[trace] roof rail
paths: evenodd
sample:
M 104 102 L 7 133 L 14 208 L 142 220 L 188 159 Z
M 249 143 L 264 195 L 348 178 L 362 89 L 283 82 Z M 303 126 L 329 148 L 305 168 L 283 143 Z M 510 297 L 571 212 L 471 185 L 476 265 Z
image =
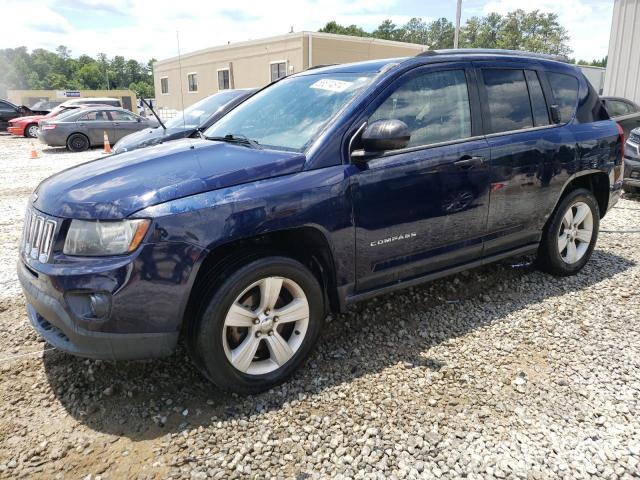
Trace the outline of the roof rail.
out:
M 492 49 L 482 49 L 469 48 L 465 49 L 450 49 L 428 50 L 425 51 L 416 55 L 417 57 L 424 56 L 451 55 L 459 54 L 460 55 L 472 54 L 481 55 L 494 55 L 515 56 L 533 58 L 537 58 L 557 61 L 565 63 L 570 63 L 569 59 L 563 55 L 556 55 L 532 52 L 520 50 Z
M 309 67 L 304 71 L 306 71 L 320 68 L 337 65 L 339 65 L 335 63 L 331 63 L 333 64 L 321 64 Z

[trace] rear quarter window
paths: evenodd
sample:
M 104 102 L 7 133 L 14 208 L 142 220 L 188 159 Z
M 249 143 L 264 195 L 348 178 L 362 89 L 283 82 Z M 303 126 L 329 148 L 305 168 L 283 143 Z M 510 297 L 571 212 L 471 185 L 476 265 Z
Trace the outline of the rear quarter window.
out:
M 547 75 L 548 80 L 555 98 L 555 102 L 558 106 L 561 122 L 565 123 L 571 120 L 575 113 L 577 103 L 579 86 L 577 78 L 571 75 L 558 73 L 549 72 Z

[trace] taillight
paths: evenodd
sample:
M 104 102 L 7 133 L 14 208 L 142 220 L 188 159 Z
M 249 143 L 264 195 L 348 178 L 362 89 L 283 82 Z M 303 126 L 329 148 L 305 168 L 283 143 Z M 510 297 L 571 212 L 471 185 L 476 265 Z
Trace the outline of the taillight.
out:
M 622 158 L 624 158 L 625 140 L 624 131 L 620 124 L 616 122 L 616 125 L 618 129 L 619 135 L 621 142 L 621 154 Z
M 54 124 L 50 124 L 48 125 L 44 125 L 40 128 L 43 130 L 51 130 L 56 128 L 56 125 Z

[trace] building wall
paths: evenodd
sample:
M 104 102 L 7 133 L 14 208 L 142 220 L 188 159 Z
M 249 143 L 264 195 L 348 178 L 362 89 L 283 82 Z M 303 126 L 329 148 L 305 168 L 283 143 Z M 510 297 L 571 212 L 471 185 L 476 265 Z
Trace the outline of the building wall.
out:
M 8 90 L 7 95 L 7 99 L 11 102 L 17 105 L 22 105 L 31 106 L 39 100 L 53 101 L 62 103 L 73 98 L 87 98 L 104 97 L 121 99 L 122 106 L 131 105 L 132 111 L 136 112 L 137 98 L 135 92 L 128 90 L 80 90 L 76 91 L 54 90 Z M 126 97 L 129 97 L 129 103 L 127 103 Z M 73 93 L 73 95 L 66 95 L 69 93 Z
M 604 85 L 605 73 L 605 68 L 599 67 L 579 65 L 579 68 L 599 94 L 602 94 Z
M 604 94 L 623 97 L 640 103 L 640 55 L 638 46 L 640 45 L 640 0 L 615 0 L 609 47 L 607 67 L 605 78 Z
M 423 45 L 412 44 L 374 39 L 310 32 L 301 32 L 281 36 L 215 47 L 182 55 L 180 61 L 176 57 L 156 62 L 154 66 L 154 80 L 156 107 L 181 110 L 197 101 L 218 91 L 217 69 L 230 68 L 233 72 L 233 81 L 230 88 L 253 88 L 265 86 L 271 81 L 270 72 L 270 62 L 287 61 L 287 74 L 300 72 L 311 66 L 361 61 L 375 59 L 412 56 L 426 49 Z M 198 73 L 198 92 L 188 92 L 188 73 Z M 169 91 L 166 95 L 161 93 L 161 80 L 164 76 L 168 79 Z
M 367 38 L 363 38 L 313 33 L 311 37 L 312 55 L 312 66 L 326 64 L 345 63 L 377 59 L 413 56 L 427 49 L 427 46 Z
M 306 69 L 303 57 L 303 43 L 301 34 L 292 34 L 262 41 L 244 42 L 205 50 L 185 55 L 179 60 L 174 58 L 154 63 L 154 77 L 156 106 L 161 107 L 182 110 L 184 101 L 186 107 L 205 97 L 218 92 L 218 69 L 230 68 L 232 72 L 231 88 L 247 88 L 264 86 L 270 82 L 270 62 L 286 61 L 289 75 Z M 198 73 L 198 92 L 188 92 L 188 73 Z M 161 94 L 161 77 L 167 77 L 169 84 L 169 94 Z M 182 82 L 182 94 L 180 90 Z

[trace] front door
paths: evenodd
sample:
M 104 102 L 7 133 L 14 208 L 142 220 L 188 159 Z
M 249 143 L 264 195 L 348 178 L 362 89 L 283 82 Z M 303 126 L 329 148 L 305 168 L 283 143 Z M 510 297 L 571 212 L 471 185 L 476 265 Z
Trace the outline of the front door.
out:
M 104 133 L 106 133 L 111 141 L 113 133 L 112 128 L 112 123 L 106 111 L 95 110 L 87 113 L 79 118 L 76 123 L 77 123 L 78 130 L 85 134 L 89 138 L 91 146 L 96 146 L 103 145 Z
M 473 73 L 464 62 L 433 67 L 422 67 L 406 73 L 393 83 L 369 109 L 368 122 L 387 119 L 399 119 L 409 126 L 411 138 L 407 148 L 389 152 L 360 166 L 354 177 L 353 197 L 356 231 L 357 292 L 362 292 L 465 263 L 480 258 L 487 218 L 490 180 L 488 170 L 489 150 L 486 140 L 475 133 L 480 131 L 477 92 Z
M 112 121 L 112 126 L 113 138 L 110 137 L 111 143 L 114 144 L 125 136 L 137 131 L 141 129 L 139 119 L 131 113 L 120 110 L 110 110 L 110 114 Z

